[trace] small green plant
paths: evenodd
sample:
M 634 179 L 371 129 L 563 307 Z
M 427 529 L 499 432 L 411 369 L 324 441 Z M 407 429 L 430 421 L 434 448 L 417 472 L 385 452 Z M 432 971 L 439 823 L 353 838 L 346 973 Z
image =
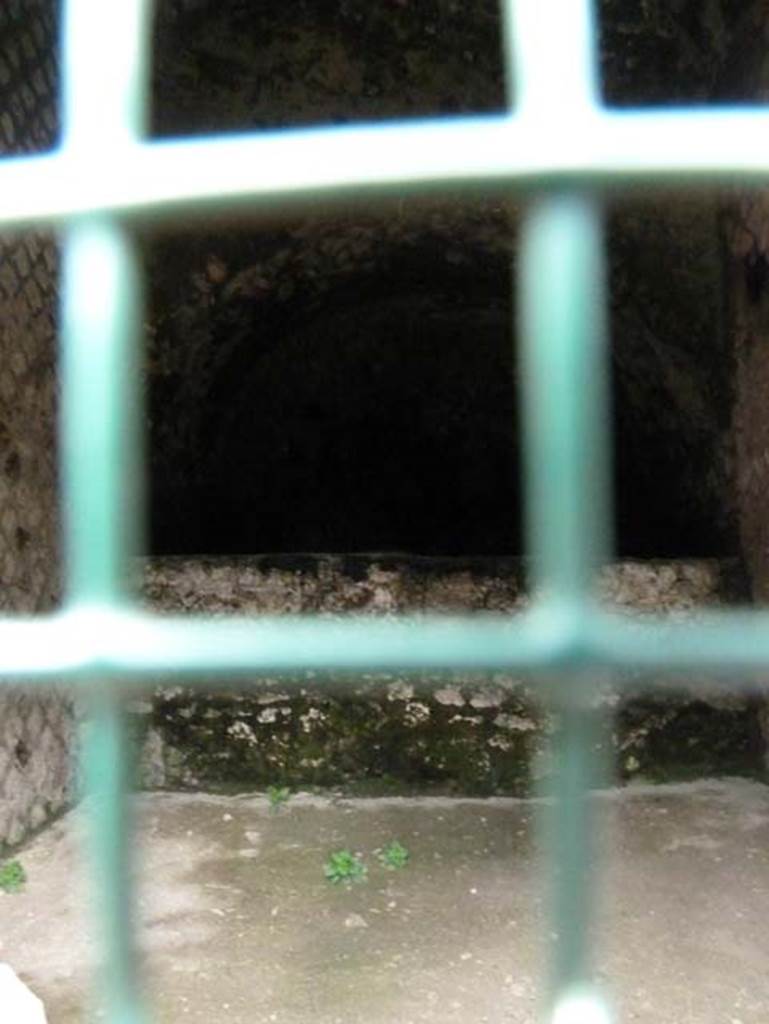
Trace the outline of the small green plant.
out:
M 291 794 L 289 787 L 272 785 L 267 788 L 267 795 L 271 809 L 274 813 L 287 803 L 290 798 Z
M 393 840 L 379 852 L 378 856 L 382 865 L 390 869 L 395 870 L 403 868 L 409 860 L 409 851 L 397 840 Z
M 366 875 L 366 868 L 360 856 L 353 853 L 348 849 L 342 849 L 332 853 L 324 866 L 324 873 L 327 879 L 334 884 L 344 883 L 349 884 L 355 881 L 362 882 Z
M 17 860 L 12 860 L 0 865 L 0 890 L 9 893 L 14 893 L 19 891 L 27 880 L 26 873 L 21 863 Z

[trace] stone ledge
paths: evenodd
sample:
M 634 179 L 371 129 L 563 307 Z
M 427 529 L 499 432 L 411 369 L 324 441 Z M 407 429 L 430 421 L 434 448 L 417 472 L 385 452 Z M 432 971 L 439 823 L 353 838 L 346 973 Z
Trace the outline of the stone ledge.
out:
M 271 783 L 436 788 L 454 792 L 526 794 L 537 777 L 550 774 L 549 739 L 555 725 L 538 700 L 535 683 L 506 673 L 366 674 L 346 682 L 318 679 L 310 671 L 290 695 L 278 676 L 261 679 L 258 691 L 248 681 L 214 693 L 180 687 L 158 688 L 153 700 L 138 707 L 146 729 L 142 761 L 145 786 L 247 788 Z M 397 614 L 405 612 L 517 612 L 528 603 L 524 566 L 520 559 L 434 559 L 399 554 L 329 555 L 300 554 L 241 557 L 171 557 L 149 560 L 144 567 L 144 593 L 149 606 L 158 611 L 198 614 Z M 760 770 L 763 760 L 756 702 L 741 695 L 718 695 L 699 677 L 682 680 L 675 693 L 649 690 L 642 679 L 632 680 L 632 694 L 606 688 L 606 702 L 616 708 L 610 744 L 622 778 L 669 777 Z M 730 560 L 619 562 L 601 571 L 600 589 L 608 604 L 634 615 L 695 616 L 698 608 L 738 604 L 746 598 L 738 563 Z

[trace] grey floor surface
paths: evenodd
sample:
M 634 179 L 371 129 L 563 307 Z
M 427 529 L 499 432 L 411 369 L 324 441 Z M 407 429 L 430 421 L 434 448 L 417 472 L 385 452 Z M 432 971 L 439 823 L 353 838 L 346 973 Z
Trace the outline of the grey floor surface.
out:
M 413 799 L 330 800 L 300 795 L 275 814 L 264 797 L 155 794 L 137 798 L 137 847 L 140 863 L 139 911 L 147 994 L 158 1022 L 373 1024 L 417 1022 L 527 1024 L 538 1019 L 545 958 L 553 936 L 536 819 L 541 803 L 511 800 Z M 769 787 L 743 780 L 716 780 L 686 785 L 611 791 L 593 797 L 603 854 L 595 974 L 613 999 L 617 1021 L 640 1024 L 769 1024 Z M 83 1021 L 95 954 L 81 852 L 82 812 L 77 810 L 40 835 L 19 854 L 30 879 L 23 893 L 0 896 L 0 954 L 45 1002 L 50 1024 Z M 322 867 L 333 850 L 359 851 L 368 869 L 365 881 L 348 887 L 329 884 Z M 408 864 L 398 871 L 382 867 L 376 853 L 395 838 L 411 853 Z

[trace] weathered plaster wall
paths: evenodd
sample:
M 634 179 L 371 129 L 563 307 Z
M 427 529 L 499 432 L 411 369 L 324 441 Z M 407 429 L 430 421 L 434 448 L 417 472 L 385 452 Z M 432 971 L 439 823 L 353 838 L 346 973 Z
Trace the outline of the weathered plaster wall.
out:
M 258 692 L 247 684 L 210 692 L 163 687 L 136 708 L 147 732 L 143 757 L 144 783 L 156 786 L 251 788 L 276 783 L 389 787 L 437 787 L 458 792 L 525 793 L 538 775 L 549 773 L 547 744 L 554 725 L 538 703 L 535 684 L 509 674 L 393 675 L 364 676 L 347 685 L 321 686 L 310 672 L 289 687 L 278 678 L 262 679 Z M 521 563 L 513 559 L 422 559 L 405 556 L 303 556 L 246 558 L 152 559 L 145 571 L 145 597 L 156 610 L 202 614 L 343 614 L 388 615 L 404 612 L 509 613 L 521 609 L 527 602 Z M 611 741 L 620 775 L 624 778 L 760 770 L 762 760 L 755 707 L 745 698 L 717 697 L 702 678 L 687 678 L 673 697 L 643 691 L 643 679 L 632 680 L 632 699 L 617 702 L 616 692 L 606 689 L 607 707 L 618 703 Z M 600 586 L 606 600 L 629 614 L 660 613 L 688 617 L 699 607 L 734 603 L 745 596 L 736 563 L 703 560 L 696 562 L 626 562 L 604 570 Z
M 54 240 L 48 235 L 28 233 L 0 238 L 0 613 L 37 613 L 51 608 L 58 591 L 55 442 L 55 319 L 57 256 Z M 69 699 L 59 692 L 28 691 L 0 689 L 0 851 L 5 843 L 15 843 L 68 801 L 71 791 L 72 718 Z M 49 149 L 56 137 L 55 91 L 57 83 L 55 3 L 9 0 L 0 5 L 0 156 Z

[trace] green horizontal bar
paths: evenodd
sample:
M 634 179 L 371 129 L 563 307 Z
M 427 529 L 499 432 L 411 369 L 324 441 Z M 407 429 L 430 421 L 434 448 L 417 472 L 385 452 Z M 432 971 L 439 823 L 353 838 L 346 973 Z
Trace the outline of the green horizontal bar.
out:
M 109 213 L 138 218 L 203 215 L 240 208 L 269 214 L 336 200 L 341 202 L 391 194 L 404 195 L 438 189 L 510 192 L 510 188 L 536 189 L 571 186 L 619 190 L 651 184 L 689 190 L 696 185 L 735 183 L 766 185 L 769 180 L 769 112 L 764 107 L 623 112 L 599 111 L 576 118 L 537 121 L 506 115 L 258 133 L 166 141 L 103 149 L 86 159 L 77 151 L 0 159 L 0 226 L 21 226 L 60 220 L 86 213 Z
M 192 680 L 203 677 L 207 686 L 218 676 L 314 670 L 340 672 L 500 669 L 523 672 L 570 673 L 592 668 L 661 673 L 703 672 L 723 689 L 752 691 L 766 687 L 748 676 L 769 671 L 769 612 L 704 613 L 692 624 L 662 620 L 639 620 L 598 610 L 581 612 L 545 605 L 520 616 L 459 618 L 410 616 L 388 621 L 357 617 L 220 618 L 153 616 L 137 612 L 80 609 L 49 618 L 0 619 L 0 674 L 31 681 L 98 673 L 133 680 L 138 685 L 157 674 L 176 673 Z M 675 685 L 671 679 L 648 681 L 655 686 Z

